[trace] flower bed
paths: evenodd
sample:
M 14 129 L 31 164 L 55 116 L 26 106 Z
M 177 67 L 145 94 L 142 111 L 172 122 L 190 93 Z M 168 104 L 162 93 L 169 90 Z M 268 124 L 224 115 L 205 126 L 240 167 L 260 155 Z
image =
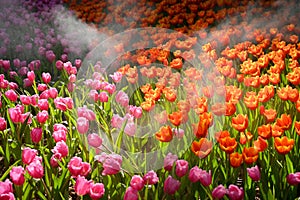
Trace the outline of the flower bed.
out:
M 23 1 L 10 4 L 3 3 L 0 19 L 9 19 L 0 26 L 0 87 L 1 91 L 0 122 L 0 193 L 0 199 L 185 199 L 294 199 L 299 197 L 300 167 L 299 161 L 300 107 L 299 87 L 300 79 L 299 63 L 300 52 L 298 39 L 300 31 L 297 19 L 299 6 L 296 2 L 264 1 L 257 3 L 250 1 L 160 1 L 70 1 Z M 16 25 L 25 33 L 21 37 L 16 33 Z

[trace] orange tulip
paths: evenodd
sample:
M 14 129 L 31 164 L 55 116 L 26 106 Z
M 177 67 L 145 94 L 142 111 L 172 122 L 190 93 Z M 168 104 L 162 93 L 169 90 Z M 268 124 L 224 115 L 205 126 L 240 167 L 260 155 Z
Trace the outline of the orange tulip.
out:
M 248 126 L 248 117 L 247 115 L 239 114 L 237 116 L 232 118 L 232 127 L 241 132 L 243 132 Z
M 224 131 L 220 131 L 216 133 L 215 132 L 215 137 L 218 142 L 219 142 L 220 139 L 228 136 L 230 137 L 230 133 L 226 130 Z
M 170 63 L 170 67 L 176 69 L 181 69 L 183 64 L 182 59 L 180 58 L 177 58 L 173 59 Z
M 233 153 L 237 146 L 237 142 L 236 142 L 235 138 L 232 138 L 228 136 L 226 137 L 220 138 L 219 141 L 220 148 L 228 154 L 229 154 Z
M 147 100 L 144 102 L 142 102 L 140 106 L 141 106 L 143 110 L 148 111 L 152 110 L 154 108 L 155 102 L 154 100 Z
M 171 115 L 170 113 L 168 117 L 170 121 L 174 126 L 179 126 L 181 124 L 182 120 L 182 112 L 180 111 L 176 111 L 178 112 L 173 112 Z
M 262 114 L 265 116 L 268 123 L 271 122 L 273 122 L 275 120 L 277 113 L 277 111 L 273 109 L 267 109 L 265 110 L 264 110 Z
M 248 132 L 245 134 L 244 132 L 240 132 L 240 144 L 244 144 L 242 145 L 246 144 L 246 142 L 251 140 L 253 137 L 253 135 L 249 132 Z
M 242 154 L 237 153 L 239 152 L 233 152 L 235 153 L 231 153 L 229 158 L 230 160 L 230 165 L 233 167 L 238 167 L 242 164 L 243 160 L 243 158 Z
M 258 135 L 264 138 L 264 139 L 268 139 L 272 136 L 271 131 L 271 125 L 269 124 L 265 125 L 262 125 L 258 127 L 257 132 L 258 130 Z
M 204 158 L 208 156 L 210 153 L 212 149 L 212 141 L 210 141 L 206 138 L 202 138 L 198 141 L 200 142 L 194 141 L 192 142 L 191 149 L 194 154 L 200 158 Z
M 216 103 L 212 105 L 211 108 L 212 111 L 215 115 L 220 116 L 225 115 L 226 111 L 226 106 L 222 103 Z
M 295 121 L 294 125 L 296 133 L 300 136 L 300 122 L 296 121 Z
M 173 133 L 171 127 L 169 126 L 164 126 L 160 128 L 159 133 L 158 131 L 155 135 L 157 140 L 161 141 L 162 142 L 169 142 L 171 141 L 173 137 Z
M 176 92 L 175 90 L 167 87 L 162 90 L 165 97 L 168 101 L 173 102 L 175 101 L 177 97 Z
M 195 131 L 194 132 L 194 133 L 197 138 L 206 137 L 206 136 L 208 132 L 208 128 L 209 128 L 211 124 L 212 126 L 213 118 L 213 117 L 211 113 L 208 113 L 206 112 L 202 114 L 199 117 L 199 122 L 197 127 Z
M 287 130 L 291 127 L 292 123 L 292 119 L 291 119 L 290 115 L 284 114 L 283 113 L 279 119 L 278 117 L 276 121 L 276 125 L 277 125 L 283 129 L 283 130 Z
M 247 92 L 244 97 L 244 102 L 248 109 L 249 108 L 251 110 L 255 110 L 258 106 L 259 101 L 258 100 L 258 96 L 257 98 L 256 92 Z
M 275 143 L 274 141 L 275 148 L 277 151 L 279 153 L 284 155 L 290 152 L 291 148 L 292 149 L 294 145 L 294 139 L 289 139 L 285 136 L 281 137 L 283 138 L 275 137 Z
M 236 108 L 235 104 L 234 104 L 231 102 L 225 102 L 226 107 L 225 116 L 230 116 L 234 114 L 236 112 Z
M 198 98 L 197 101 L 197 106 L 195 110 L 195 111 L 197 114 L 201 114 L 207 112 L 208 108 L 208 103 L 206 98 L 204 97 L 200 97 L 202 98 Z
M 263 152 L 268 146 L 267 140 L 266 140 L 260 136 L 258 136 L 257 140 L 254 141 L 254 148 L 258 150 L 259 152 Z
M 255 162 L 256 162 L 257 158 L 258 160 L 258 155 L 259 151 L 254 147 L 246 147 L 243 149 L 242 156 L 243 154 L 243 159 L 246 164 L 251 164 Z
M 185 100 L 180 100 L 179 102 L 178 100 L 177 106 L 180 111 L 184 111 L 184 112 L 188 113 L 190 109 L 190 105 L 189 101 Z
M 284 132 L 284 130 L 279 126 L 275 124 L 274 123 L 271 127 L 272 136 L 275 137 L 280 137 Z

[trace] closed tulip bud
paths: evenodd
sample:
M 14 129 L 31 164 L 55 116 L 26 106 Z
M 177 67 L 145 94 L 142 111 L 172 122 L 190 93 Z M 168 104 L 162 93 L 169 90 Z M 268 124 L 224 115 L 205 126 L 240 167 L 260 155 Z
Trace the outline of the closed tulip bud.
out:
M 194 183 L 200 180 L 201 171 L 203 171 L 197 166 L 196 166 L 192 168 L 191 169 L 189 173 L 189 177 L 188 177 L 191 182 Z
M 31 71 L 27 72 L 27 77 L 30 81 L 34 82 L 35 78 L 35 74 L 34 71 Z
M 260 171 L 257 165 L 255 167 L 247 168 L 247 170 L 248 174 L 253 181 L 259 181 L 260 179 Z
M 77 120 L 77 129 L 80 134 L 84 134 L 87 133 L 87 132 L 89 128 L 89 121 L 84 117 L 79 117 Z
M 7 127 L 7 123 L 6 120 L 2 117 L 0 117 L 0 131 L 4 131 Z
M 171 171 L 174 163 L 178 158 L 177 156 L 170 153 L 168 153 L 164 160 L 164 169 L 168 171 Z
M 133 187 L 128 187 L 125 192 L 124 199 L 125 200 L 138 200 L 138 191 L 132 188 Z
M 18 96 L 14 90 L 10 89 L 11 90 L 7 90 L 5 93 L 5 95 L 10 101 L 15 102 L 17 101 Z
M 212 181 L 211 170 L 208 171 L 210 172 L 206 172 L 205 170 L 202 170 L 200 175 L 200 179 L 199 179 L 203 186 L 208 186 L 210 185 Z
M 214 189 L 212 192 L 212 196 L 213 198 L 222 199 L 227 192 L 226 188 L 222 185 L 220 185 L 215 188 Z
M 25 173 L 24 168 L 21 166 L 15 166 L 17 167 L 13 167 L 10 172 L 10 178 L 15 185 L 23 185 L 23 184 L 25 181 L 24 175 Z
M 173 178 L 169 175 L 167 179 L 165 180 L 164 185 L 164 192 L 170 195 L 176 194 L 175 193 L 179 188 L 181 184 L 179 181 Z
M 42 75 L 42 79 L 45 84 L 47 84 L 51 81 L 51 77 L 50 73 L 47 73 L 43 72 Z
M 25 147 L 22 151 L 22 162 L 27 165 L 31 163 L 35 158 L 37 155 L 37 150 L 26 147 L 26 149 Z
M 46 110 L 42 110 L 44 111 L 39 112 L 36 117 L 37 117 L 37 121 L 40 123 L 45 123 L 47 121 L 48 117 L 48 112 Z
M 90 134 L 88 136 L 88 141 L 89 145 L 95 148 L 97 148 L 101 146 L 102 142 L 102 140 L 98 134 L 94 133 Z
M 39 143 L 41 141 L 42 137 L 42 128 L 33 128 L 30 133 L 30 136 L 33 143 Z
M 134 189 L 139 191 L 140 190 L 144 187 L 144 183 L 145 184 L 143 179 L 142 177 L 138 175 L 134 175 L 131 180 L 130 182 L 130 186 Z

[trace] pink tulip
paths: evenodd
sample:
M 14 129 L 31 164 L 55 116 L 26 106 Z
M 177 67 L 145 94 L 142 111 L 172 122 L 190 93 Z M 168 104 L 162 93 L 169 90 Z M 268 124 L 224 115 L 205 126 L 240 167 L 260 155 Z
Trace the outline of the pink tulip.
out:
M 61 60 L 57 60 L 56 63 L 56 67 L 58 70 L 62 70 L 64 66 L 62 65 L 64 64 Z
M 35 158 L 36 157 L 38 152 L 37 151 L 37 150 L 29 148 L 30 147 L 25 147 L 22 151 L 22 162 L 27 165 L 31 163 Z
M 170 153 L 168 153 L 164 160 L 164 169 L 168 171 L 171 171 L 174 163 L 178 158 L 177 156 Z
M 138 191 L 129 186 L 126 190 L 125 193 L 124 198 L 122 199 L 127 200 L 138 200 L 139 196 L 138 195 Z
M 59 98 L 56 98 L 55 97 L 54 102 L 56 109 L 58 109 L 62 111 L 66 111 L 67 109 L 67 107 L 65 103 L 63 102 L 62 97 L 57 97 Z
M 82 176 L 86 176 L 91 172 L 91 168 L 90 164 L 86 162 L 82 162 L 81 164 L 82 166 L 82 170 L 81 168 L 80 175 Z
M 39 109 L 43 111 L 43 110 L 47 111 L 49 108 L 49 104 L 47 99 L 39 99 L 38 101 L 38 105 Z
M 98 96 L 99 101 L 102 102 L 108 102 L 108 96 L 107 92 L 100 92 L 100 94 Z
M 61 155 L 61 157 L 65 157 L 67 156 L 69 151 L 68 152 L 68 147 L 66 143 L 62 140 L 62 141 L 57 142 L 55 147 L 54 147 L 52 151 L 55 155 L 55 153 L 60 153 Z
M 17 167 L 13 167 L 10 172 L 10 178 L 15 185 L 23 185 L 25 181 L 25 177 L 24 176 L 25 172 L 23 167 L 21 166 L 15 166 Z
M 32 82 L 34 82 L 35 78 L 35 74 L 34 71 L 31 71 L 27 72 L 27 78 Z
M 119 91 L 116 96 L 115 98 L 117 103 L 119 103 L 121 106 L 126 107 L 127 107 L 129 103 L 129 99 L 127 94 L 125 92 L 121 91 Z
M 58 131 L 54 131 L 52 135 L 53 138 L 56 143 L 60 141 L 62 141 L 66 142 L 66 134 L 67 134 L 65 130 L 56 130 Z
M 87 132 L 89 128 L 89 123 L 88 119 L 87 119 L 84 117 L 79 117 L 77 120 L 77 129 L 80 134 L 84 134 L 87 133 Z
M 202 170 L 200 174 L 200 179 L 199 179 L 203 186 L 208 186 L 210 185 L 212 181 L 211 170 L 208 171 L 210 172 L 206 172 L 205 170 Z
M 42 75 L 42 79 L 45 84 L 47 84 L 51 81 L 51 77 L 50 73 L 47 73 L 43 72 Z
M 15 200 L 14 194 L 12 192 L 8 192 L 10 193 L 0 194 L 0 199 L 7 200 Z M 1 184 L 0 186 L 1 188 Z
M 77 110 L 78 117 L 85 117 L 87 120 L 92 121 L 96 119 L 96 116 L 94 112 L 86 107 L 86 106 L 82 107 L 79 107 Z
M 80 174 L 82 170 L 82 159 L 80 157 L 76 157 L 76 156 L 72 158 L 71 159 L 68 164 L 67 166 L 70 172 L 73 177 L 77 177 L 79 174 L 80 176 Z
M 2 66 L 6 71 L 10 69 L 10 60 L 3 60 L 2 62 Z
M 215 198 L 222 199 L 227 192 L 226 188 L 222 185 L 220 185 L 215 188 L 214 189 L 212 192 L 212 197 Z
M 255 167 L 247 168 L 247 170 L 248 174 L 253 181 L 259 181 L 260 179 L 260 171 L 257 165 Z
M 104 185 L 101 183 L 93 183 L 90 185 L 89 196 L 92 197 L 90 198 L 94 200 L 99 199 L 104 195 L 105 191 Z
M 180 177 L 184 176 L 188 171 L 189 170 L 188 163 L 187 161 L 183 160 L 177 160 L 176 163 L 176 167 L 175 171 L 177 176 Z
M 17 123 L 21 122 L 22 114 L 24 110 L 25 109 L 21 106 L 19 105 L 15 106 L 17 107 L 11 108 L 8 109 L 9 115 L 13 123 Z
M 171 178 L 173 177 L 169 175 L 167 179 L 165 180 L 164 185 L 164 192 L 171 195 L 175 194 L 175 193 L 179 188 L 181 184 L 179 181 L 173 178 Z
M 88 194 L 90 190 L 90 188 L 92 181 L 88 181 L 85 177 L 79 176 L 78 176 L 76 180 L 76 182 L 74 188 L 77 195 L 82 196 Z
M 106 85 L 103 89 L 107 91 L 109 94 L 113 94 L 115 92 L 116 88 L 117 87 L 113 84 L 110 84 Z
M 31 103 L 31 97 L 26 95 L 20 95 L 20 100 L 23 105 L 30 105 Z
M 115 83 L 117 83 L 121 81 L 122 80 L 122 76 L 123 76 L 121 72 L 114 72 L 114 74 L 113 75 L 109 75 Z
M 97 148 L 101 146 L 102 142 L 102 140 L 99 135 L 95 133 L 92 133 L 88 135 L 88 141 L 89 145 L 95 148 Z
M 26 167 L 26 169 L 30 176 L 31 176 L 36 179 L 40 179 L 41 178 L 44 176 L 44 169 L 41 162 L 41 158 L 37 157 Z
M 38 84 L 38 88 L 37 86 L 38 91 L 42 92 L 46 90 L 47 90 L 48 86 L 45 84 L 40 84 L 42 83 Z
M 88 96 L 89 98 L 96 102 L 97 102 L 97 101 L 99 97 L 98 96 L 98 92 L 97 91 L 93 89 L 94 90 L 90 90 Z
M 46 110 L 42 110 L 44 111 L 39 112 L 36 117 L 38 122 L 42 124 L 46 122 L 48 118 L 48 112 Z
M 42 99 L 49 99 L 50 97 L 49 93 L 49 89 L 46 90 L 41 93 L 39 98 Z
M 135 118 L 139 118 L 142 117 L 143 112 L 141 107 L 137 107 L 135 106 L 129 105 L 129 110 L 130 114 L 134 116 Z
M 13 82 L 9 82 L 9 88 L 13 90 L 19 89 L 18 88 L 18 84 Z
M 288 183 L 291 185 L 296 185 L 300 183 L 300 172 L 298 172 L 294 173 L 288 174 L 286 178 Z
M 54 62 L 56 58 L 56 57 L 53 51 L 51 50 L 47 50 L 49 51 L 46 51 L 45 55 L 47 60 L 50 62 Z
M 13 193 L 13 187 L 12 182 L 8 179 L 7 178 L 4 182 L 0 181 L 0 198 L 1 196 L 2 195 L 12 193 Z M 7 198 L 2 198 L 5 199 Z
M 69 130 L 62 124 L 55 124 L 54 123 L 53 128 L 54 131 L 63 130 L 66 132 Z
M 57 153 L 54 153 L 50 159 L 50 165 L 55 168 L 58 167 L 59 164 L 58 163 L 59 160 L 60 162 L 62 157 L 61 154 L 56 152 Z
M 37 104 L 38 99 L 38 95 L 32 95 L 31 98 L 31 105 L 36 106 Z
M 183 138 L 184 134 L 184 130 L 180 128 L 173 128 L 172 131 L 176 137 L 181 138 Z
M 142 177 L 138 175 L 134 175 L 131 180 L 130 182 L 130 186 L 134 189 L 139 191 L 140 190 L 144 187 L 145 184 L 143 179 Z
M 80 68 L 82 63 L 81 59 L 76 59 L 74 63 L 75 67 L 78 69 Z
M 120 171 L 122 162 L 122 157 L 120 155 L 114 154 L 111 154 L 107 155 L 103 163 L 103 168 L 102 175 L 112 175 L 118 173 Z
M 118 115 L 119 114 L 114 114 L 112 117 L 111 122 L 111 126 L 115 128 L 121 128 L 123 123 L 123 118 Z
M 201 171 L 202 171 L 198 166 L 194 166 L 196 167 L 191 168 L 189 173 L 189 177 L 188 177 L 191 182 L 194 183 L 200 180 Z
M 151 185 L 156 184 L 159 180 L 158 175 L 157 177 L 157 173 L 152 170 L 148 172 L 143 176 L 143 179 L 145 183 L 146 184 Z
M 51 87 L 51 88 L 48 89 L 48 91 L 50 98 L 54 99 L 58 96 L 58 92 L 56 88 Z
M 7 127 L 7 123 L 6 120 L 2 117 L 0 117 L 0 131 L 4 131 Z
M 72 93 L 74 90 L 76 86 L 74 83 L 69 82 L 67 85 L 67 88 L 70 93 Z
M 125 126 L 124 131 L 127 135 L 132 136 L 134 136 L 136 132 L 136 127 L 135 123 L 131 122 L 127 122 L 127 124 Z
M 40 142 L 42 138 L 42 134 L 43 132 L 42 128 L 33 128 L 30 133 L 30 135 L 32 142 L 36 144 Z
M 17 101 L 18 96 L 15 91 L 10 89 L 11 90 L 7 90 L 5 93 L 5 95 L 10 101 L 15 102 Z
M 230 184 L 232 185 L 229 185 L 227 192 L 228 197 L 232 200 L 242 200 L 244 197 L 244 193 L 243 189 L 238 187 L 239 186 L 234 185 Z

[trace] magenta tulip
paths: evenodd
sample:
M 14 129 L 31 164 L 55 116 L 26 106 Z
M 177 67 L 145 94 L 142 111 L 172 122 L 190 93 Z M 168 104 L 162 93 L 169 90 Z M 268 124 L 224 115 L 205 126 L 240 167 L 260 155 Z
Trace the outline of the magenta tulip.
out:
M 143 176 L 143 179 L 145 183 L 146 184 L 151 185 L 156 184 L 159 180 L 158 175 L 157 177 L 157 173 L 152 170 L 148 172 Z
M 142 177 L 138 175 L 134 175 L 131 180 L 130 182 L 130 186 L 134 189 L 139 191 L 140 190 L 144 187 L 145 184 L 143 179 Z
M 79 176 L 78 176 L 76 180 L 76 182 L 74 188 L 77 195 L 81 196 L 85 195 L 89 193 L 92 181 L 88 181 L 85 177 Z
M 164 185 L 164 192 L 171 195 L 175 194 L 175 193 L 179 188 L 181 184 L 179 181 L 173 178 L 169 175 L 167 179 L 165 180 Z
M 122 199 L 127 200 L 138 200 L 139 196 L 138 195 L 138 191 L 132 188 L 133 187 L 128 187 L 125 192 L 124 198 Z
M 37 150 L 26 147 L 25 147 L 22 152 L 22 162 L 27 165 L 31 163 L 35 158 L 36 157 L 38 152 L 37 151 Z
M 214 189 L 212 192 L 212 197 L 215 198 L 222 199 L 227 192 L 226 188 L 222 185 L 220 185 L 215 188 Z
M 253 181 L 259 181 L 260 179 L 260 171 L 257 165 L 255 167 L 247 168 L 247 170 L 248 174 Z
M 168 171 L 171 171 L 174 163 L 178 158 L 177 156 L 170 153 L 168 153 L 164 160 L 164 169 Z
M 91 198 L 91 199 L 95 200 L 99 199 L 104 195 L 105 191 L 104 185 L 101 183 L 92 183 L 90 186 L 89 195 Z
M 228 197 L 232 200 L 242 200 L 244 197 L 244 193 L 243 189 L 238 187 L 239 186 L 234 185 L 230 184 L 232 185 L 229 185 L 227 192 Z
M 42 134 L 43 132 L 42 128 L 33 128 L 30 133 L 30 135 L 32 142 L 36 144 L 40 142 L 42 138 Z

